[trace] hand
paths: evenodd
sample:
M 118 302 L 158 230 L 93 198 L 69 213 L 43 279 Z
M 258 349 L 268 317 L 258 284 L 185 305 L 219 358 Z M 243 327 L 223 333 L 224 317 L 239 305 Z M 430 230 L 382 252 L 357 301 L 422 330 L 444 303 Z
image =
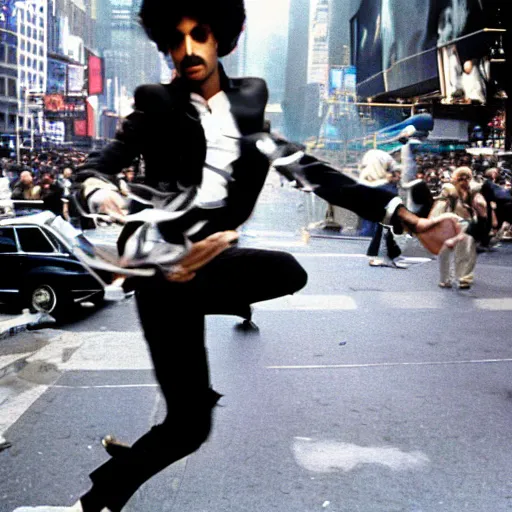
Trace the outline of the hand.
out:
M 111 217 L 115 220 L 123 222 L 126 215 L 126 203 L 123 197 L 116 191 L 108 189 L 98 189 L 89 199 L 89 207 L 96 212 L 105 214 Z
M 169 281 L 176 282 L 187 282 L 191 280 L 195 277 L 197 271 L 230 246 L 240 237 L 236 231 L 225 231 L 216 233 L 200 241 L 193 244 L 190 251 L 166 276 Z
M 416 225 L 416 233 L 419 240 L 426 249 L 433 254 L 437 256 L 445 243 L 448 248 L 452 248 L 461 240 L 461 228 L 459 224 L 459 217 L 452 213 L 447 213 L 433 219 L 419 219 Z

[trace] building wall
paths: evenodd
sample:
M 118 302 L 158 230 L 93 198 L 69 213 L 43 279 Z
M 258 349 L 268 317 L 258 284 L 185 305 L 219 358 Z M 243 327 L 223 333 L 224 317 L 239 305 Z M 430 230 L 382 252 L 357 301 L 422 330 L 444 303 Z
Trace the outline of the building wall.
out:
M 285 89 L 283 103 L 283 108 L 285 123 L 285 135 L 294 140 L 302 140 L 302 127 L 303 109 L 306 93 L 308 61 L 310 0 L 290 0 L 288 35 L 288 48 L 285 72 Z

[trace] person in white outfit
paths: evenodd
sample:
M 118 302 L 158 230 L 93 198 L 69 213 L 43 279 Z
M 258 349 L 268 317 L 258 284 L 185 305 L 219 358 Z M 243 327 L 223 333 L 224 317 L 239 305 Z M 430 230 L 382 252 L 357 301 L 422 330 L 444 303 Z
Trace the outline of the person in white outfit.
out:
M 458 236 L 446 242 L 438 256 L 440 275 L 439 287 L 444 288 L 451 288 L 454 276 L 459 289 L 469 289 L 473 282 L 477 256 L 476 247 L 483 229 L 486 212 L 486 205 L 485 200 L 475 187 L 471 187 L 472 173 L 469 167 L 459 167 L 453 174 L 451 184 L 444 184 L 440 195 L 436 200 L 429 217 L 436 217 L 444 213 L 451 212 L 459 216 L 462 230 Z

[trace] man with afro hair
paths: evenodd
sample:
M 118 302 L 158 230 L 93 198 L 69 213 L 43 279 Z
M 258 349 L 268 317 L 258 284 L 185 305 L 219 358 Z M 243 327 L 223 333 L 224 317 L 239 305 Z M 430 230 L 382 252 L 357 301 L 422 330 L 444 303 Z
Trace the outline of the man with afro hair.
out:
M 99 153 L 89 156 L 76 179 L 81 182 L 80 199 L 84 207 L 116 216 L 125 214 L 124 200 L 112 179 L 142 154 L 145 164 L 145 184 L 162 192 L 177 193 L 183 190 L 195 190 L 185 234 L 192 244 L 189 253 L 167 273 L 160 273 L 152 278 L 140 278 L 136 285 L 136 301 L 141 323 L 153 362 L 156 377 L 167 405 L 167 417 L 129 447 L 109 435 L 102 440 L 110 459 L 89 475 L 94 485 L 73 507 L 47 507 L 43 510 L 97 512 L 104 510 L 119 512 L 141 485 L 161 470 L 198 449 L 210 433 L 213 409 L 221 395 L 211 388 L 204 338 L 205 314 L 235 313 L 237 308 L 296 292 L 306 285 L 307 274 L 292 255 L 283 252 L 234 247 L 237 236 L 236 229 L 248 219 L 264 184 L 271 162 L 291 179 L 304 177 L 314 184 L 317 193 L 373 221 L 387 219 L 414 230 L 419 221 L 390 193 L 360 185 L 323 163 L 303 154 L 299 147 L 264 134 L 266 126 L 264 115 L 268 94 L 265 82 L 258 78 L 228 78 L 218 59 L 234 50 L 245 21 L 244 0 L 144 0 L 140 12 L 142 26 L 161 52 L 171 56 L 178 76 L 169 84 L 142 85 L 136 89 L 134 110 L 125 120 L 114 141 Z M 171 238 L 171 226 L 157 226 L 163 239 Z

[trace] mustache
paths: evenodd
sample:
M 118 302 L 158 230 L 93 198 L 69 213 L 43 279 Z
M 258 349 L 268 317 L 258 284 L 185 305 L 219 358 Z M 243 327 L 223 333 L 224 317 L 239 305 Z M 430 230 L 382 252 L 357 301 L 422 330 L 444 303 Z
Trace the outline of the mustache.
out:
M 200 57 L 196 55 L 188 55 L 183 58 L 183 59 L 180 65 L 180 69 L 183 73 L 187 68 L 200 65 L 206 65 L 205 60 Z

